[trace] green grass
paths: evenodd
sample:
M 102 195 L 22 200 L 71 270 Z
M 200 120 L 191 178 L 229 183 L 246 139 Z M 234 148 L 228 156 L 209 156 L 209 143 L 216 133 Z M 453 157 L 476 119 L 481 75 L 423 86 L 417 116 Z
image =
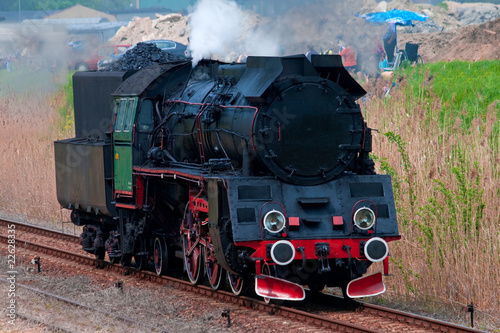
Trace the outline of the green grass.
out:
M 440 106 L 437 110 L 431 107 L 427 108 L 427 114 L 432 120 L 436 115 L 440 126 L 445 131 L 457 130 L 455 124 L 460 121 L 462 130 L 468 133 L 471 129 L 474 119 L 486 120 L 489 112 L 494 113 L 497 122 L 493 123 L 490 143 L 498 152 L 498 141 L 500 129 L 500 60 L 489 61 L 467 62 L 462 61 L 438 62 L 416 67 L 407 67 L 403 69 L 404 75 L 409 85 L 409 93 L 417 95 L 413 97 L 421 98 L 429 106 L 434 105 L 429 101 L 437 98 L 440 102 Z
M 60 105 L 58 109 L 59 116 L 58 131 L 60 133 L 67 133 L 73 130 L 74 126 L 74 116 L 73 93 L 73 82 L 72 77 L 73 71 L 68 76 L 66 83 L 60 88 L 61 92 L 60 98 L 62 99 Z

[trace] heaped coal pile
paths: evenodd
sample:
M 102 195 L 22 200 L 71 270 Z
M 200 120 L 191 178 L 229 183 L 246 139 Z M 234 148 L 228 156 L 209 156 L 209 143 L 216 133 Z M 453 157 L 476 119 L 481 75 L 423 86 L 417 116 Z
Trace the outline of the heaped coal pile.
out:
M 160 49 L 154 44 L 141 42 L 127 51 L 123 56 L 106 67 L 101 70 L 108 71 L 115 71 L 138 70 L 154 63 L 161 63 L 181 60 L 180 58 L 174 55 Z

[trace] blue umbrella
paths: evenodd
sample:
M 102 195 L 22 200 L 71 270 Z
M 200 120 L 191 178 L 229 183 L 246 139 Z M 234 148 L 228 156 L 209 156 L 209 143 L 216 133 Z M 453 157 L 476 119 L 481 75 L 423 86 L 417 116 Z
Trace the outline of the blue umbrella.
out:
M 380 23 L 378 24 L 386 23 L 390 23 L 403 26 L 407 26 L 412 24 L 412 21 L 424 21 L 428 19 L 428 16 L 423 14 L 405 10 L 398 10 L 394 9 L 389 11 L 383 12 L 376 12 L 360 15 L 355 15 L 364 18 L 367 22 L 374 23 Z M 396 42 L 396 53 L 398 49 Z
M 384 12 L 376 12 L 360 15 L 360 17 L 365 18 L 367 22 L 378 23 L 392 23 L 405 26 L 407 25 L 411 25 L 413 21 L 425 21 L 429 17 L 423 14 L 405 10 L 391 10 Z

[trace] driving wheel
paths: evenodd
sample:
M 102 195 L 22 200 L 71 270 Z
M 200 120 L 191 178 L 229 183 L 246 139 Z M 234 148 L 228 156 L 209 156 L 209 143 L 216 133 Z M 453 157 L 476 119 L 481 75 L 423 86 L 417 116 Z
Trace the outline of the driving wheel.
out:
M 167 244 L 165 238 L 161 236 L 157 236 L 154 241 L 154 262 L 155 272 L 159 275 L 163 275 L 166 273 L 168 265 L 168 259 Z

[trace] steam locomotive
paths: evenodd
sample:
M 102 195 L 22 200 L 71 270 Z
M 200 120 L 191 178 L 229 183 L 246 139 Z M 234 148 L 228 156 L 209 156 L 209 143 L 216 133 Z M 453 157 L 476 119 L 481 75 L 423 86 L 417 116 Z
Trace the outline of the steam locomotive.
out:
M 310 62 L 304 55 L 281 57 L 248 57 L 247 63 L 225 63 L 213 60 L 203 60 L 194 67 L 189 60 L 157 64 L 136 71 L 76 72 L 73 77 L 76 137 L 55 142 L 56 181 L 58 202 L 70 211 L 72 223 L 83 227 L 81 242 L 83 249 L 104 260 L 106 253 L 110 261 L 152 270 L 161 275 L 176 267 L 181 267 L 192 284 L 206 282 L 216 290 L 227 284 L 236 296 L 253 286 L 256 293 L 266 299 L 302 300 L 305 296 L 304 286 L 315 292 L 326 287 L 341 287 L 345 297 L 352 298 L 376 295 L 385 291 L 382 272 L 366 274 L 370 264 L 381 262 L 383 273 L 388 274 L 388 242 L 400 239 L 390 176 L 375 174 L 374 164 L 369 155 L 372 147 L 372 136 L 356 100 L 366 93 L 343 67 L 340 57 L 313 55 Z

